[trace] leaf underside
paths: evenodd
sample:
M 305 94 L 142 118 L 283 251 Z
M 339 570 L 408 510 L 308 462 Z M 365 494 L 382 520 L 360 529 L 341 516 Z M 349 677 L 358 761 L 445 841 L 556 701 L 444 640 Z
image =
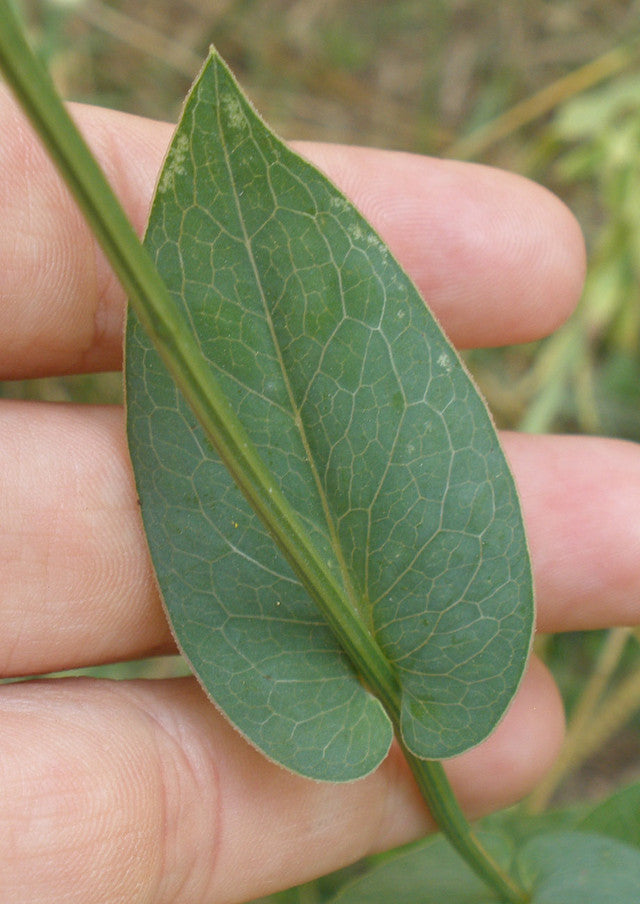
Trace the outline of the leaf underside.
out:
M 363 218 L 325 177 L 286 147 L 257 117 L 218 55 L 213 51 L 190 94 L 159 181 L 145 241 L 175 301 L 186 311 L 202 351 L 274 479 L 299 517 L 329 574 L 364 621 L 397 673 L 402 695 L 401 729 L 408 748 L 421 758 L 443 758 L 459 753 L 485 739 L 504 713 L 520 681 L 529 648 L 533 617 L 530 566 L 515 488 L 488 413 L 456 355 L 407 276 Z M 391 740 L 390 720 L 364 687 L 302 585 L 224 468 L 131 311 L 126 338 L 126 380 L 129 443 L 148 542 L 167 611 L 179 644 L 208 693 L 244 735 L 270 758 L 301 774 L 336 782 L 368 774 L 385 756 Z

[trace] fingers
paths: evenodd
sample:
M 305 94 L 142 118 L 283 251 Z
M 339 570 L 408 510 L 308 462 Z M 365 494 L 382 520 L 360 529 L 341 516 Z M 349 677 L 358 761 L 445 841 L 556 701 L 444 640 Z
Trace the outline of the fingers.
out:
M 511 343 L 544 335 L 568 315 L 579 295 L 584 265 L 583 243 L 576 222 L 564 206 L 545 190 L 519 177 L 480 166 L 428 159 L 414 155 L 352 148 L 305 144 L 299 148 L 343 188 L 388 243 L 411 274 L 453 341 L 463 346 Z M 0 238 L 0 334 L 4 339 L 0 379 L 119 367 L 121 357 L 124 296 L 75 207 L 38 142 L 6 93 L 0 92 L 0 120 L 5 138 L 0 146 L 0 198 L 4 223 Z M 156 178 L 172 131 L 167 125 L 90 107 L 74 107 L 74 114 L 137 229 L 142 231 Z
M 125 444 L 122 411 L 116 408 L 83 409 L 77 406 L 3 402 L 0 408 L 0 594 L 0 676 L 38 673 L 143 655 L 170 647 L 170 635 L 159 601 L 136 504 L 136 496 Z
M 508 434 L 502 438 L 519 488 L 532 559 L 538 600 L 538 629 L 542 631 L 578 630 L 637 624 L 640 620 L 640 450 L 637 444 L 615 440 L 567 436 L 561 437 Z
M 0 675 L 30 674 L 140 656 L 171 649 L 171 638 L 155 587 L 140 521 L 120 410 L 4 401 L 0 408 L 0 555 Z M 632 443 L 574 437 L 538 437 L 507 434 L 504 442 L 521 494 L 537 589 L 539 629 L 545 631 L 585 629 L 640 621 L 640 450 Z
M 99 902 L 152 901 L 156 904 L 223 904 L 247 899 L 299 883 L 345 865 L 362 856 L 418 837 L 430 824 L 408 772 L 397 750 L 368 778 L 342 786 L 306 781 L 272 765 L 248 746 L 224 720 L 191 680 L 123 683 L 70 681 L 10 685 L 0 688 L 0 712 L 3 726 L 0 762 L 1 821 L 11 830 L 0 831 L 0 900 L 39 904 Z M 544 671 L 533 668 L 513 709 L 490 743 L 452 763 L 451 770 L 456 789 L 475 815 L 516 799 L 529 789 L 556 752 L 563 725 L 558 702 Z
M 0 202 L 4 222 L 0 235 L 0 334 L 4 338 L 0 379 L 118 368 L 120 364 L 124 307 L 124 295 L 84 221 L 31 128 L 6 90 L 0 90 L 0 120 L 5 138 L 0 145 Z M 171 131 L 169 127 L 101 110 L 77 110 L 91 145 L 136 228 L 142 232 L 155 180 Z

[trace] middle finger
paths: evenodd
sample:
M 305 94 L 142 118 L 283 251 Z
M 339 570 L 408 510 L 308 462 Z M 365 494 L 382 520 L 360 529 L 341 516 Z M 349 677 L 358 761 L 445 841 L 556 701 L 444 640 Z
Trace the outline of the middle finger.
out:
M 5 676 L 56 670 L 154 654 L 174 647 L 158 595 L 139 513 L 120 408 L 5 402 L 0 407 L 0 523 L 6 526 L 0 537 L 0 673 Z M 568 437 L 537 437 L 509 434 L 503 438 L 521 495 L 538 594 L 538 628 L 546 631 L 583 629 L 637 621 L 640 605 L 640 532 L 635 515 L 640 507 L 640 453 L 635 445 L 618 441 Z

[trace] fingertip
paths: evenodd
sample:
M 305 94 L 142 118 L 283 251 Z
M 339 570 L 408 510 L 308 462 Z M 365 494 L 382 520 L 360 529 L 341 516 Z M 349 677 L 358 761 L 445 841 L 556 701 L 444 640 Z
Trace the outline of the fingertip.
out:
M 430 198 L 422 197 L 423 208 L 430 199 L 431 209 L 425 234 L 425 241 L 437 242 L 438 256 L 424 252 L 422 263 L 415 266 L 415 277 L 427 301 L 456 345 L 463 348 L 494 346 L 534 341 L 552 333 L 571 315 L 581 295 L 586 265 L 585 245 L 579 223 L 564 202 L 545 187 L 523 176 L 482 165 L 449 161 L 431 162 L 435 184 L 429 187 Z
M 640 619 L 640 527 L 637 514 L 640 503 L 640 457 L 638 443 L 605 437 L 551 436 L 505 433 L 502 440 L 518 485 L 533 567 L 538 601 L 538 630 L 548 632 L 590 630 L 617 625 L 635 625 Z
M 584 238 L 579 222 L 570 209 L 558 196 L 539 184 L 524 180 L 527 184 L 527 188 L 535 197 L 535 202 L 530 205 L 532 222 L 523 256 L 524 270 L 530 269 L 532 276 L 537 271 L 540 282 L 537 293 L 531 293 L 531 299 L 519 326 L 521 341 L 530 341 L 541 338 L 553 332 L 570 317 L 581 297 L 586 269 L 586 251 Z

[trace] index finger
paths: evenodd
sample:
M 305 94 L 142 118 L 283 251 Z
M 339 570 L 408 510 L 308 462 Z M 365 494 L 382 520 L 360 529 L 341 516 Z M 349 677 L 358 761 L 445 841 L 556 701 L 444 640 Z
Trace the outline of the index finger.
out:
M 584 266 L 583 243 L 577 224 L 566 208 L 547 191 L 520 177 L 477 165 L 435 160 L 410 154 L 306 143 L 297 147 L 343 189 L 378 231 L 413 278 L 454 342 L 462 346 L 503 344 L 531 340 L 553 329 L 571 310 L 579 294 Z M 3 229 L 0 238 L 0 334 L 4 338 L 0 377 L 8 379 L 116 368 L 121 364 L 124 295 L 81 216 L 27 122 L 7 94 L 0 92 L 0 121 L 5 139 L 0 148 L 0 201 L 3 211 Z M 73 114 L 137 229 L 142 233 L 156 178 L 173 129 L 165 124 L 91 107 L 73 107 Z

